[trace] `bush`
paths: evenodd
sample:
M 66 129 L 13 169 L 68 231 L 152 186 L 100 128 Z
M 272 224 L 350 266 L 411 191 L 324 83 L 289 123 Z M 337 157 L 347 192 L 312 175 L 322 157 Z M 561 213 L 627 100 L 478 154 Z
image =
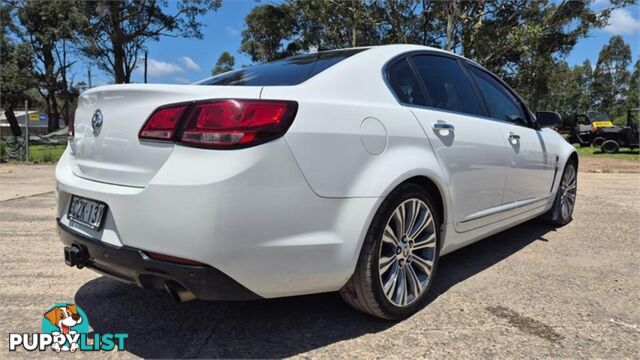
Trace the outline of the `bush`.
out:
M 42 155 L 41 161 L 48 163 L 53 161 L 54 159 L 54 155 L 53 155 L 51 150 L 47 149 Z
M 60 157 L 65 149 L 66 145 L 31 145 L 30 148 L 30 160 L 35 163 L 46 163 L 57 162 Z
M 4 141 L 0 140 L 0 162 L 4 162 L 6 157 L 7 157 L 7 149 L 8 145 Z

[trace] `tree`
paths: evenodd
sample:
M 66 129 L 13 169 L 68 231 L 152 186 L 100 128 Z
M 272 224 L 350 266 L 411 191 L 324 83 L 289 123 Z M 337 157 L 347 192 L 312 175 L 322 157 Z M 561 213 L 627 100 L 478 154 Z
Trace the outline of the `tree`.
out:
M 290 0 L 277 5 L 268 4 L 256 7 L 248 14 L 245 20 L 247 27 L 243 32 L 243 38 L 240 50 L 250 55 L 254 62 L 264 62 L 312 50 L 320 51 L 339 48 L 381 44 L 386 31 L 381 28 L 382 22 L 381 18 L 388 14 L 384 12 L 385 7 L 371 1 L 357 0 L 317 0 L 313 1 L 297 0 Z M 380 24 L 374 22 L 379 20 Z
M 376 21 L 380 21 L 380 14 L 376 14 L 377 4 L 371 1 L 357 0 L 317 0 L 313 1 L 299 0 L 289 0 L 289 7 L 294 9 L 296 17 L 296 41 L 300 49 L 308 50 L 312 48 L 321 50 L 381 44 L 381 35 L 378 29 L 381 23 L 376 25 Z
M 211 74 L 214 75 L 221 73 L 227 72 L 233 70 L 235 63 L 235 59 L 230 53 L 225 51 L 219 57 Z
M 16 136 L 22 135 L 15 114 L 15 109 L 21 106 L 25 100 L 32 100 L 27 93 L 28 90 L 34 88 L 36 83 L 32 73 L 33 69 L 33 57 L 28 43 L 24 43 L 16 44 L 9 36 L 10 31 L 14 33 L 19 30 L 11 20 L 15 9 L 10 3 L 3 3 L 0 7 L 0 23 L 2 30 L 0 37 L 0 75 L 0 97 L 1 103 L 5 110 L 5 115 L 11 127 L 12 133 Z
M 32 103 L 31 98 L 26 92 L 35 87 L 35 80 L 32 74 L 32 63 L 33 59 L 28 44 L 23 43 L 17 45 L 12 43 L 3 35 L 1 40 L 0 51 L 3 54 L 0 60 L 0 65 L 2 69 L 0 72 L 0 92 L 2 95 L 2 105 L 5 110 L 5 114 L 11 126 L 13 134 L 17 136 L 21 135 L 15 115 L 15 109 L 21 108 L 25 100 Z
M 253 62 L 265 62 L 295 54 L 298 50 L 296 42 L 291 42 L 287 45 L 283 45 L 283 42 L 293 37 L 295 32 L 296 20 L 294 10 L 291 5 L 285 3 L 281 5 L 274 5 L 268 4 L 254 7 L 245 19 L 247 28 L 242 33 L 242 42 L 239 51 L 249 54 Z
M 62 0 L 39 1 L 35 0 L 22 0 L 17 7 L 17 13 L 24 35 L 28 40 L 31 52 L 35 59 L 35 71 L 37 75 L 38 89 L 45 101 L 48 118 L 48 130 L 53 131 L 59 128 L 60 110 L 57 97 L 60 82 L 66 86 L 67 82 L 67 69 L 75 63 L 68 60 L 69 45 L 75 38 L 77 29 L 82 27 L 83 19 L 76 1 Z M 69 96 L 68 92 L 63 92 L 63 96 Z
M 431 45 L 437 43 L 433 37 L 435 30 L 434 22 L 435 18 L 429 15 L 433 13 L 433 7 L 437 2 L 426 0 L 387 0 L 383 2 L 373 2 L 370 10 L 372 19 L 369 20 L 367 25 L 378 27 L 378 32 L 379 40 L 374 38 L 364 39 L 371 45 L 374 43 L 414 43 L 418 44 Z
M 246 25 L 240 50 L 250 55 L 254 62 L 264 62 L 308 51 L 393 43 L 411 43 L 437 46 L 475 60 L 504 78 L 526 98 L 534 108 L 551 104 L 545 97 L 555 91 L 550 74 L 561 68 L 568 74 L 570 69 L 561 62 L 580 39 L 586 37 L 591 29 L 605 26 L 612 10 L 634 0 L 613 0 L 605 9 L 593 10 L 589 1 L 513 0 L 440 1 L 426 0 L 319 0 L 313 1 L 289 0 L 282 3 L 255 7 L 246 18 Z
M 94 61 L 99 68 L 113 76 L 115 83 L 131 83 L 131 76 L 137 65 L 141 52 L 145 50 L 148 41 L 157 41 L 162 36 L 202 38 L 201 25 L 196 19 L 210 10 L 217 10 L 221 5 L 221 0 L 181 0 L 172 4 L 176 9 L 172 14 L 167 1 L 161 0 L 101 0 L 85 3 L 84 12 L 89 20 L 88 26 L 83 29 L 84 42 L 81 49 L 83 54 Z
M 636 108 L 640 108 L 640 60 L 637 60 L 634 66 L 634 70 L 630 77 L 628 89 L 628 93 L 626 99 L 626 109 Z
M 594 73 L 594 77 L 592 90 L 594 95 L 596 109 L 602 112 L 606 112 L 614 118 L 621 116 L 624 112 L 623 106 L 628 89 L 630 75 L 628 69 L 631 62 L 631 51 L 629 45 L 625 43 L 621 36 L 613 36 L 605 46 L 600 51 Z
M 593 96 L 591 92 L 593 77 L 593 71 L 591 63 L 587 58 L 581 66 L 575 66 L 572 70 L 572 81 L 574 82 L 575 92 L 570 94 L 567 98 L 567 101 L 575 104 L 575 108 L 573 111 L 577 113 L 585 113 L 589 111 L 593 105 Z
M 503 2 L 501 7 L 492 9 L 491 14 L 482 20 L 471 42 L 462 44 L 465 54 L 503 77 L 509 83 L 527 100 L 532 108 L 538 110 L 553 110 L 546 99 L 558 84 L 550 81 L 552 72 L 558 70 L 559 63 L 570 51 L 580 38 L 585 37 L 590 29 L 606 25 L 606 18 L 596 15 L 587 2 L 569 2 L 551 3 L 544 1 L 521 3 L 515 0 L 508 0 Z
M 579 91 L 577 82 L 574 76 L 573 69 L 564 61 L 552 61 L 546 64 L 546 73 L 548 77 L 548 93 L 536 100 L 536 105 L 531 104 L 537 110 L 547 110 L 559 112 L 563 118 L 575 112 L 576 107 L 574 101 L 570 97 L 575 95 Z

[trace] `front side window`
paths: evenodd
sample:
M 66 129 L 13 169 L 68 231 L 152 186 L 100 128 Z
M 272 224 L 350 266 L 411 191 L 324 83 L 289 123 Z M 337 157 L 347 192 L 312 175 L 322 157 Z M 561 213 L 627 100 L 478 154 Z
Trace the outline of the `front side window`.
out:
M 476 115 L 484 116 L 480 106 L 479 102 L 467 77 L 457 60 L 447 57 L 431 55 L 415 55 L 412 59 L 423 82 L 426 89 L 426 105 L 436 108 Z
M 389 66 L 387 76 L 389 83 L 398 100 L 403 103 L 417 105 L 425 105 L 425 98 L 412 69 L 406 59 L 403 59 Z
M 490 75 L 483 71 L 473 66 L 469 66 L 473 77 L 475 80 L 488 109 L 491 118 L 499 120 L 511 122 L 523 125 L 527 125 L 526 117 L 520 102 L 512 95 L 510 91 L 501 84 Z
M 329 51 L 291 57 L 267 63 L 256 65 L 227 72 L 202 81 L 197 83 L 197 85 L 234 86 L 284 86 L 300 84 L 330 67 L 347 58 L 367 49 L 365 48 L 355 49 Z

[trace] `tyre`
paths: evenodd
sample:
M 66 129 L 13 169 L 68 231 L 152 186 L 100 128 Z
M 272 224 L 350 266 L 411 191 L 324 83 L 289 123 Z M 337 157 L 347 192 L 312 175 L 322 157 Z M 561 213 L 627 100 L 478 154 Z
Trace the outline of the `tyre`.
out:
M 543 217 L 548 220 L 554 225 L 561 226 L 565 225 L 571 221 L 577 193 L 577 166 L 576 162 L 570 160 L 566 165 L 563 173 L 553 206 Z
M 596 147 L 600 147 L 605 140 L 603 137 L 595 137 L 591 143 L 592 146 Z
M 435 203 L 426 191 L 414 184 L 403 184 L 396 189 L 382 202 L 373 219 L 364 241 L 354 274 L 340 292 L 345 301 L 358 310 L 385 319 L 400 319 L 410 316 L 426 305 L 428 291 L 435 275 L 439 258 L 441 217 Z
M 601 145 L 601 151 L 604 153 L 609 153 L 607 154 L 616 153 L 619 149 L 619 145 L 617 141 L 613 140 L 606 140 L 608 141 L 604 141 Z

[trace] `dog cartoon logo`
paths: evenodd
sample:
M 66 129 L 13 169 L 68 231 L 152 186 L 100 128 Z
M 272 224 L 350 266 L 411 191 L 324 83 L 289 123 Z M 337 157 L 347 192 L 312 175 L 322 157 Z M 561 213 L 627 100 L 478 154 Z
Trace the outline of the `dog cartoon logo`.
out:
M 22 349 L 29 351 L 49 351 L 53 350 L 57 352 L 112 351 L 124 351 L 125 342 L 128 337 L 128 333 L 108 333 L 90 332 L 89 320 L 85 312 L 77 305 L 70 303 L 58 303 L 47 309 L 41 317 L 42 329 L 40 333 L 15 332 L 9 333 L 9 351 L 15 351 Z
M 74 335 L 82 333 L 88 333 L 89 327 L 86 315 L 76 304 L 62 303 L 55 305 L 44 314 L 44 318 L 42 322 L 42 329 L 43 333 L 48 333 L 54 335 Z M 58 352 L 63 351 L 68 351 L 75 352 L 79 347 L 77 342 L 67 342 L 63 344 L 53 344 L 52 349 Z

